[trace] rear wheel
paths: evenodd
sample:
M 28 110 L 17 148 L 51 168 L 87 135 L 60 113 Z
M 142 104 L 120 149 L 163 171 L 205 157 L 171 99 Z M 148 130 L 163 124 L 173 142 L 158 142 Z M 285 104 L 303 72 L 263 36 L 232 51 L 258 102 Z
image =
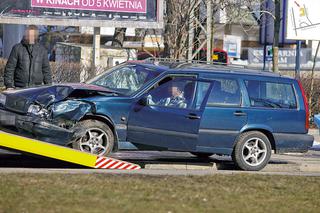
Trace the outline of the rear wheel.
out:
M 270 142 L 268 138 L 263 133 L 256 131 L 250 131 L 252 132 L 247 132 L 240 135 L 236 142 L 232 156 L 234 162 L 240 169 L 250 171 L 258 171 L 264 168 L 268 163 L 270 159 L 272 150 Z
M 85 152 L 101 156 L 106 156 L 110 154 L 113 148 L 114 144 L 114 136 L 112 131 L 108 125 L 99 121 L 93 120 L 85 120 L 80 122 L 74 127 L 75 133 L 75 139 L 72 143 L 72 148 Z

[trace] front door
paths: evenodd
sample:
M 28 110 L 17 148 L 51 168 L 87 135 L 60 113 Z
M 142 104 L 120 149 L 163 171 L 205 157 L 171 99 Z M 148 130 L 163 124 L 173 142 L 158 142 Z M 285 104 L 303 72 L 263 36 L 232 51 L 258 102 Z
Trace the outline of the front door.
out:
M 172 150 L 187 151 L 194 151 L 198 140 L 199 127 L 203 112 L 202 103 L 206 93 L 209 89 L 210 83 L 197 80 L 194 78 L 183 76 L 169 76 L 160 82 L 153 88 L 143 96 L 143 104 L 141 104 L 141 100 L 133 105 L 129 116 L 128 127 L 128 141 L 133 143 Z

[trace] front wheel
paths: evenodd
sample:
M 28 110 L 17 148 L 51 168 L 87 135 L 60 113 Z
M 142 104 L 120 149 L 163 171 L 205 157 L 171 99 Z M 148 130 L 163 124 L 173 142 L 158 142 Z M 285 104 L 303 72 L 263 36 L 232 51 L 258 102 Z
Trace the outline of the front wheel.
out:
M 112 131 L 108 125 L 99 121 L 93 120 L 85 120 L 78 123 L 74 128 L 76 137 L 72 143 L 72 148 L 85 152 L 101 156 L 106 156 L 110 154 L 113 148 L 114 144 L 114 136 Z
M 232 156 L 232 158 L 237 167 L 243 170 L 250 171 L 258 171 L 264 168 L 268 163 L 270 159 L 272 150 L 270 142 L 268 138 L 263 133 L 256 131 L 252 131 L 250 132 L 246 132 L 240 135 L 236 142 Z

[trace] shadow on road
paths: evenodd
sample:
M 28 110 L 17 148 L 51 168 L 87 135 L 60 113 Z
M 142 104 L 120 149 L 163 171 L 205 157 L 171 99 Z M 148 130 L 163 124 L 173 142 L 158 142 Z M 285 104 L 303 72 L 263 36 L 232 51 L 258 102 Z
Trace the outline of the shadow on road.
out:
M 142 152 L 122 152 L 116 153 L 111 155 L 111 157 L 121 160 L 126 161 L 140 165 L 142 168 L 146 168 L 158 165 L 166 165 L 168 169 L 176 169 L 180 167 L 187 166 L 204 169 L 211 169 L 215 164 L 215 169 L 220 170 L 238 170 L 232 161 L 230 157 L 222 156 L 218 156 L 214 155 L 208 158 L 201 158 L 195 157 L 189 153 L 171 152 Z M 58 160 L 33 155 L 25 154 L 14 154 L 0 153 L 0 168 L 37 168 L 60 169 L 87 169 L 87 167 L 81 166 L 74 164 Z M 275 164 L 279 165 L 288 164 L 287 161 L 276 160 L 272 160 L 269 164 Z
M 74 164 L 66 162 L 53 159 L 46 158 L 38 156 L 31 156 L 23 154 L 1 154 L 0 157 L 0 168 L 51 168 L 49 169 L 55 168 L 72 169 L 87 168 L 85 167 Z

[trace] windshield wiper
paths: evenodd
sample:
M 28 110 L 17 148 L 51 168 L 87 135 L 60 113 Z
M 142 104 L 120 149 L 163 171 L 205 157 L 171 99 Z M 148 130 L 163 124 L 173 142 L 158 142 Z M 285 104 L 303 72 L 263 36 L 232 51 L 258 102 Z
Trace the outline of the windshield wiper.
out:
M 99 91 L 100 94 L 110 96 L 110 95 L 113 96 L 123 96 L 125 95 L 116 91 L 109 91 L 111 92 L 104 91 L 106 92 L 102 91 Z
M 98 92 L 102 93 L 111 94 L 109 93 L 113 94 L 116 94 L 118 96 L 119 95 L 123 96 L 126 95 L 122 93 L 113 89 L 109 88 L 108 86 L 102 85 L 91 83 L 91 85 L 94 85 L 102 87 L 107 89 L 111 91 L 100 91 Z

